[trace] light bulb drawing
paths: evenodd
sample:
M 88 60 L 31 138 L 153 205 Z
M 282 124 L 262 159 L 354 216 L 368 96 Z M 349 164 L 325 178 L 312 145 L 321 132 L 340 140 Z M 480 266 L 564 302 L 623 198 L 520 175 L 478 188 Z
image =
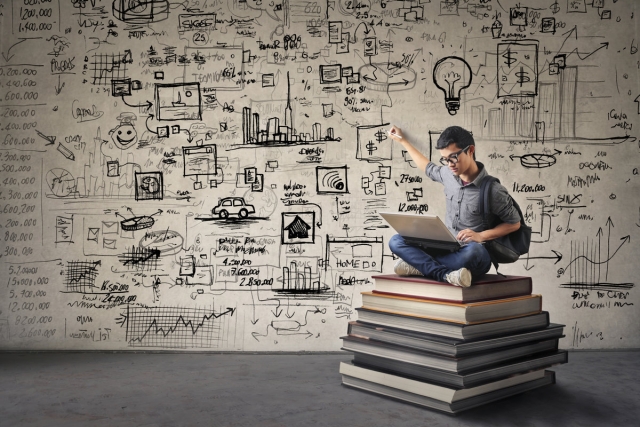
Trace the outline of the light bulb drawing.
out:
M 451 56 L 440 59 L 435 65 L 433 71 L 433 79 L 436 86 L 444 92 L 445 96 L 445 104 L 450 115 L 455 115 L 460 107 L 460 92 L 471 84 L 472 80 L 472 73 L 471 68 L 467 62 L 463 59 L 455 56 Z

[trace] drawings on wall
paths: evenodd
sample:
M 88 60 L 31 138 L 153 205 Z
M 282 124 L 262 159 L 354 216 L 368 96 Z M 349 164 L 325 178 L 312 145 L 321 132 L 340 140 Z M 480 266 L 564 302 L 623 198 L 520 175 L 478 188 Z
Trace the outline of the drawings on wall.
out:
M 399 124 L 428 157 L 440 157 L 434 143 L 445 126 L 460 124 L 474 133 L 478 157 L 518 200 L 533 231 L 531 252 L 508 271 L 545 277 L 544 294 L 552 297 L 567 321 L 585 323 L 590 315 L 618 316 L 639 302 L 628 261 L 636 251 L 638 202 L 633 196 L 638 188 L 637 98 L 636 38 L 624 28 L 635 28 L 634 2 L 537 2 L 493 1 L 315 2 L 309 1 L 169 2 L 165 0 L 51 1 L 25 6 L 26 13 L 4 10 L 0 70 L 2 185 L 5 248 L 0 262 L 9 267 L 9 289 L 17 297 L 0 310 L 0 348 L 63 348 L 269 350 L 335 350 L 339 344 L 335 332 L 354 319 L 361 291 L 371 290 L 371 274 L 391 271 L 394 259 L 386 244 L 392 232 L 376 213 L 381 210 L 445 215 L 440 190 L 386 134 L 391 124 Z M 33 341 L 21 323 L 36 314 L 52 321 L 31 325 Z M 606 345 L 621 345 L 612 336 Z M 32 282 L 30 293 L 18 292 Z

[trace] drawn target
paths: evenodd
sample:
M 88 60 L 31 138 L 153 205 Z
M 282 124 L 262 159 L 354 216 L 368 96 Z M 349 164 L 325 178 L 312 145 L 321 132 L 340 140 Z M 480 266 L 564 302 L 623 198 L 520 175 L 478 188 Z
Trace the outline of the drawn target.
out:
M 318 166 L 316 169 L 316 182 L 317 184 L 316 188 L 318 194 L 344 194 L 348 193 L 347 166 L 339 167 L 324 167 Z

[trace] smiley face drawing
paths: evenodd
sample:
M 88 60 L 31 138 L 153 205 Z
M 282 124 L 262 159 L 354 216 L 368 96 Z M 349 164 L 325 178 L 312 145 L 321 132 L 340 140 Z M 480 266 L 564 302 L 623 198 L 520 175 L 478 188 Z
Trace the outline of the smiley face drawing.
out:
M 110 131 L 111 138 L 116 147 L 122 150 L 125 150 L 130 148 L 136 144 L 138 140 L 137 132 L 133 124 L 137 117 L 132 113 L 121 113 L 117 119 L 121 122 L 118 126 Z

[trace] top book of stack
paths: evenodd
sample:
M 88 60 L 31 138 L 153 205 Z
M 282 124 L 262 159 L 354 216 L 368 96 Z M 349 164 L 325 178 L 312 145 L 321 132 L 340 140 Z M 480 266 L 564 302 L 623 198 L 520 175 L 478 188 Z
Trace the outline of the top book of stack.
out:
M 375 287 L 373 293 L 426 299 L 462 303 L 475 302 L 509 298 L 528 295 L 532 294 L 532 282 L 531 277 L 521 276 L 503 276 L 495 274 L 485 274 L 481 280 L 474 281 L 471 286 L 466 288 L 453 285 L 445 282 L 441 282 L 418 276 L 400 276 L 393 274 L 371 276 L 375 281 Z

